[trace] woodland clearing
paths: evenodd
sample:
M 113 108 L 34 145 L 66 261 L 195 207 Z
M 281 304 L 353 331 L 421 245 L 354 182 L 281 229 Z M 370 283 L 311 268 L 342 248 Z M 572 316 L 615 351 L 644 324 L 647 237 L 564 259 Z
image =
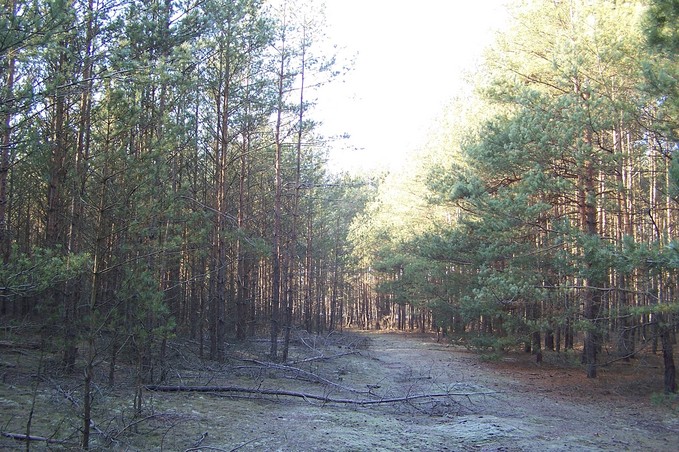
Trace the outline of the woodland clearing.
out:
M 120 368 L 114 386 L 104 384 L 106 366 L 102 363 L 95 397 L 93 450 L 232 451 L 236 450 L 327 451 L 361 450 L 410 451 L 636 450 L 655 451 L 674 450 L 679 442 L 679 407 L 662 395 L 662 372 L 656 357 L 647 354 L 628 363 L 620 361 L 601 368 L 598 379 L 586 379 L 574 355 L 546 353 L 542 364 L 536 364 L 529 355 L 510 353 L 492 361 L 461 346 L 438 342 L 433 336 L 378 332 L 348 332 L 319 336 L 298 333 L 291 347 L 290 360 L 284 365 L 265 361 L 267 343 L 261 340 L 235 346 L 223 364 L 199 360 L 193 343 L 173 343 L 164 385 L 145 388 L 143 412 L 134 416 L 132 370 Z M 38 439 L 30 442 L 32 450 L 75 450 L 79 438 L 78 410 L 81 387 L 76 374 L 70 377 L 49 373 L 57 358 L 42 357 L 42 371 L 38 373 L 38 350 L 11 347 L 0 347 L 2 382 L 0 393 L 0 450 L 26 449 L 24 434 Z

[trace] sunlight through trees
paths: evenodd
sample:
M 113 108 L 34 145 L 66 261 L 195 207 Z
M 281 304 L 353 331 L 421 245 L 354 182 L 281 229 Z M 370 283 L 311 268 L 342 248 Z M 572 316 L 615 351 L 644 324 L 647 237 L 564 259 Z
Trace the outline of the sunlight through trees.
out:
M 0 41 L 0 323 L 10 335 L 36 336 L 43 350 L 56 356 L 64 374 L 82 373 L 81 447 L 90 447 L 94 390 L 103 378 L 114 384 L 118 362 L 134 367 L 134 408 L 139 415 L 146 403 L 143 387 L 168 379 L 167 357 L 171 341 L 179 337 L 196 342 L 202 359 L 222 362 L 229 343 L 267 336 L 271 361 L 286 361 L 293 331 L 322 334 L 345 328 L 394 329 L 437 333 L 481 351 L 525 350 L 541 360 L 544 352 L 578 351 L 586 376 L 594 378 L 602 365 L 649 351 L 663 355 L 665 392 L 677 392 L 674 353 L 678 321 L 679 218 L 677 1 L 513 1 L 511 25 L 497 38 L 473 76 L 474 92 L 454 100 L 433 127 L 429 138 L 398 172 L 365 176 L 333 173 L 327 166 L 328 138 L 321 135 L 313 114 L 319 86 L 332 83 L 341 71 L 325 35 L 323 12 L 313 2 L 248 0 L 2 1 Z M 415 83 L 397 95 L 418 95 Z

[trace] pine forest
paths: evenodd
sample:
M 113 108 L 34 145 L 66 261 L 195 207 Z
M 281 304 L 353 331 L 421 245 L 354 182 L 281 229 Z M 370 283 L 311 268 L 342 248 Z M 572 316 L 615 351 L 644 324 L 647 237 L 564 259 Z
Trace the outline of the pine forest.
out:
M 41 355 L 36 374 L 69 376 L 77 382 L 77 442 L 84 450 L 101 442 L 101 426 L 94 423 L 101 386 L 129 379 L 132 411 L 140 419 L 152 403 L 148 388 L 172 380 L 171 357 L 179 343 L 191 344 L 203 363 L 222 364 L 254 342 L 265 344 L 269 366 L 285 366 L 299 337 L 322 337 L 354 331 L 399 331 L 433 335 L 485 355 L 530 354 L 537 366 L 548 354 L 577 356 L 576 371 L 593 380 L 603 366 L 649 353 L 661 357 L 655 374 L 666 395 L 677 392 L 675 359 L 679 314 L 679 1 L 675 0 L 520 0 L 509 2 L 511 22 L 496 37 L 469 78 L 469 85 L 440 113 L 427 138 L 397 172 L 335 172 L 328 157 L 336 137 L 322 135 L 313 111 L 323 87 L 338 83 L 352 68 L 324 33 L 324 12 L 320 2 L 289 0 L 0 0 L 0 362 L 11 373 L 12 352 L 25 346 Z M 29 450 L 33 410 L 22 421 Z M 394 96 L 416 96 L 420 79 Z

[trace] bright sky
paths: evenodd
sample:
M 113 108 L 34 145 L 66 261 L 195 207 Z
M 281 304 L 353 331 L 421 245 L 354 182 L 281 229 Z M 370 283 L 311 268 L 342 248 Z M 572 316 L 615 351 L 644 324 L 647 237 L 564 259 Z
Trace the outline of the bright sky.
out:
M 356 54 L 353 70 L 341 81 L 335 81 L 321 91 L 315 116 L 324 122 L 322 130 L 326 136 L 348 133 L 352 137 L 335 144 L 331 156 L 332 168 L 353 170 L 394 169 L 407 153 L 423 142 L 429 128 L 449 99 L 461 90 L 465 72 L 473 69 L 483 49 L 492 39 L 492 30 L 502 25 L 504 16 L 503 0 L 325 0 L 329 37 L 335 45 L 346 48 L 344 54 Z

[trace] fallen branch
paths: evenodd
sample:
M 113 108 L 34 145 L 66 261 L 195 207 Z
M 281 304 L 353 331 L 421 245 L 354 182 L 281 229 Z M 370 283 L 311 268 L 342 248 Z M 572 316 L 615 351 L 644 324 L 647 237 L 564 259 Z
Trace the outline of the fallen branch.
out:
M 19 441 L 32 441 L 45 442 L 49 444 L 67 444 L 71 445 L 75 443 L 64 440 L 59 440 L 51 438 L 36 436 L 14 433 L 6 432 L 2 432 L 1 435 L 5 437 L 13 439 Z
M 18 342 L 6 340 L 0 340 L 0 348 L 17 349 L 29 349 L 36 350 L 40 348 L 40 344 L 32 342 Z
M 322 355 L 312 357 L 294 361 L 290 364 L 310 363 L 309 362 L 326 360 L 330 360 L 349 355 L 358 354 L 361 352 L 355 351 L 349 351 L 351 352 L 340 353 L 328 356 Z
M 309 345 L 304 338 L 300 335 L 299 334 L 298 338 L 302 344 L 303 344 L 308 348 L 315 351 L 316 350 L 315 343 L 314 346 Z
M 296 373 L 305 377 L 313 381 L 323 383 L 340 389 L 345 391 L 357 393 L 365 393 L 361 391 L 336 383 L 318 375 L 299 368 L 282 364 L 279 364 L 251 359 L 244 359 L 241 361 L 247 362 L 251 362 L 259 366 L 262 368 L 279 370 Z
M 466 397 L 485 395 L 497 394 L 497 391 L 478 392 L 470 393 L 450 393 L 452 392 L 409 395 L 398 397 L 375 399 L 357 399 L 335 398 L 324 395 L 311 394 L 294 391 L 259 388 L 251 388 L 231 386 L 187 386 L 165 385 L 147 385 L 145 388 L 150 391 L 169 392 L 233 392 L 251 394 L 281 396 L 300 398 L 307 400 L 315 400 L 327 403 L 349 404 L 358 406 L 409 402 L 420 399 L 433 398 Z
M 74 408 L 79 411 L 81 408 L 79 401 L 69 392 L 61 387 L 61 385 L 51 379 L 47 379 L 48 382 L 51 383 L 58 392 L 71 403 Z M 93 419 L 90 419 L 90 428 L 94 431 L 99 434 L 103 437 L 112 440 L 109 435 L 100 429 Z

